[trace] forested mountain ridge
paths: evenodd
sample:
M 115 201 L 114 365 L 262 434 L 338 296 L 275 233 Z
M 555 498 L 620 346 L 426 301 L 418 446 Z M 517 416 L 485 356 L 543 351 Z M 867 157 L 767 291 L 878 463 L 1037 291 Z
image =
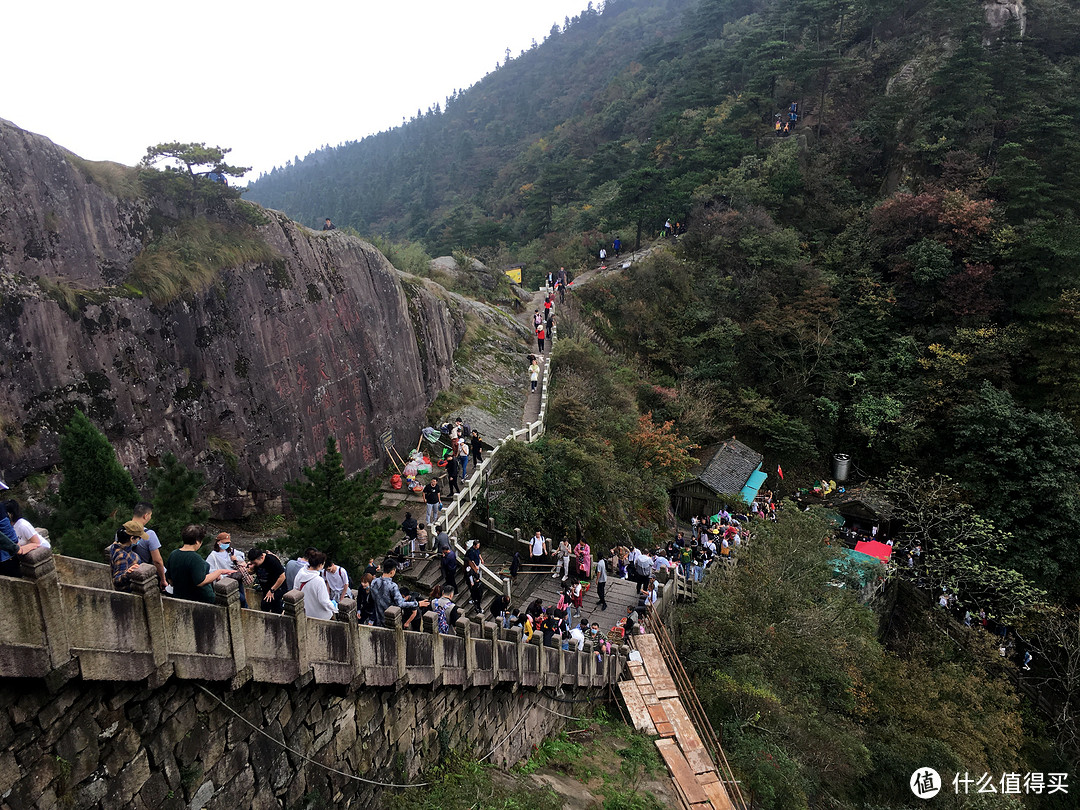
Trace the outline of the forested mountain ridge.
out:
M 739 2 L 732 0 L 670 0 L 664 3 L 615 0 L 553 28 L 545 42 L 504 64 L 482 80 L 396 129 L 315 153 L 259 178 L 250 188 L 250 198 L 314 225 L 327 215 L 362 232 L 422 241 L 432 253 L 506 245 L 521 251 L 534 239 L 553 233 L 616 229 L 644 205 L 653 233 L 666 215 L 685 219 L 693 191 L 762 146 L 761 138 L 772 134 L 773 117 L 795 99 L 802 103 L 804 125 L 818 138 L 832 134 L 859 149 L 832 172 L 848 168 L 856 187 L 828 206 L 874 198 L 883 187 L 895 187 L 909 166 L 897 148 L 909 134 L 917 144 L 920 134 L 908 125 L 923 112 L 907 105 L 912 94 L 919 95 L 961 36 L 981 40 L 993 23 L 1026 15 L 1023 3 L 935 2 L 931 3 Z M 1035 14 L 1028 40 L 1054 25 L 1052 49 L 1067 41 L 1067 31 Z M 970 110 L 985 113 L 985 98 Z
M 514 229 L 503 223 L 521 184 L 536 180 L 537 163 L 559 163 L 570 156 L 562 153 L 556 162 L 549 153 L 553 133 L 577 118 L 587 117 L 595 130 L 574 150 L 579 161 L 635 125 L 625 119 L 638 85 L 632 78 L 641 68 L 631 63 L 642 42 L 671 35 L 688 0 L 653 3 L 632 1 L 607 4 L 602 14 L 590 8 L 563 27 L 554 26 L 543 44 L 508 61 L 472 87 L 456 94 L 396 129 L 314 153 L 262 176 L 250 186 L 250 198 L 283 211 L 303 222 L 316 222 L 327 216 L 365 232 L 423 240 L 434 252 L 496 243 L 512 238 Z M 573 190 L 558 182 L 558 167 L 551 167 L 548 181 L 562 201 L 569 201 Z
M 847 451 L 904 527 L 895 555 L 921 544 L 906 594 L 956 595 L 956 615 L 908 602 L 883 629 L 851 600 L 821 596 L 835 557 L 813 515 L 787 509 L 778 525 L 759 532 L 732 572 L 720 572 L 683 623 L 680 651 L 757 806 L 774 808 L 903 806 L 911 771 L 931 763 L 942 772 L 1068 771 L 1079 749 L 1076 604 L 1080 599 L 1080 217 L 1077 206 L 1080 117 L 1080 8 L 1060 0 L 1018 2 L 837 0 L 700 0 L 663 6 L 618 0 L 496 71 L 442 110 L 379 138 L 399 141 L 394 171 L 350 186 L 348 156 L 368 154 L 368 141 L 320 153 L 254 184 L 253 198 L 312 221 L 329 214 L 364 231 L 420 241 L 432 254 L 458 248 L 490 260 L 524 262 L 530 271 L 580 266 L 616 233 L 628 244 L 639 222 L 653 236 L 667 217 L 689 223 L 687 233 L 624 272 L 598 276 L 572 292 L 582 314 L 611 345 L 646 360 L 614 386 L 597 370 L 604 358 L 576 340 L 563 342 L 548 439 L 526 476 L 593 532 L 619 498 L 629 503 L 605 451 L 639 434 L 633 416 L 647 413 L 702 445 L 736 434 L 766 454 L 772 488 L 785 495 L 826 473 L 831 452 Z M 1037 655 L 1022 680 L 1057 701 L 1053 717 L 1041 716 L 1013 689 L 1021 643 Z M 952 620 L 981 609 L 1006 627 L 1011 650 Z M 949 807 L 1014 807 L 1013 796 L 953 796 Z M 554 116 L 510 131 L 525 97 Z M 795 101 L 800 115 L 792 135 L 777 138 L 773 122 Z M 1062 797 L 1024 794 L 1022 806 L 1050 807 Z M 484 109 L 483 127 L 453 116 Z M 284 203 L 286 192 L 306 196 L 308 209 Z M 414 148 L 423 133 L 439 156 Z M 585 42 L 569 55 L 556 46 Z
M 563 264 L 574 267 L 617 232 L 628 243 L 637 224 L 654 233 L 666 217 L 691 222 L 677 252 L 579 294 L 610 338 L 645 356 L 682 396 L 646 403 L 667 418 L 682 419 L 690 401 L 710 412 L 688 429 L 702 442 L 734 429 L 755 439 L 774 461 L 813 474 L 825 455 L 839 448 L 852 452 L 865 472 L 882 474 L 899 464 L 955 476 L 961 493 L 1008 537 L 1008 562 L 1050 589 L 1080 597 L 1080 522 L 1077 422 L 1080 417 L 1080 248 L 1077 54 L 1080 11 L 1061 0 L 1006 3 L 935 0 L 897 4 L 880 0 L 706 0 L 661 4 L 619 0 L 580 17 L 435 111 L 389 133 L 312 155 L 253 184 L 251 197 L 310 222 L 328 215 L 364 231 L 420 240 L 432 253 L 461 248 L 495 261 L 521 260 L 533 274 Z M 800 116 L 791 137 L 775 137 L 774 122 L 795 100 Z

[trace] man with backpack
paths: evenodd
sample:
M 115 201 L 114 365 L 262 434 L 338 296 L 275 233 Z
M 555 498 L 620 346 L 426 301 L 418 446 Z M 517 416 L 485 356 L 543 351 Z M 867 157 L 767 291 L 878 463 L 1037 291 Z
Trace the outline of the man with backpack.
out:
M 388 556 L 382 565 L 382 576 L 373 580 L 370 586 L 370 595 L 373 602 L 373 622 L 375 626 L 383 626 L 383 622 L 385 610 L 392 604 L 400 608 L 425 608 L 431 603 L 427 600 L 416 601 L 404 599 L 397 584 L 393 581 L 398 565 L 394 558 Z
M 647 585 L 652 574 L 653 564 L 653 560 L 648 553 L 641 551 L 634 562 L 637 576 L 636 575 L 637 593 L 640 594 Z
M 455 588 L 451 585 L 445 585 L 442 589 L 442 595 L 431 603 L 431 608 L 436 616 L 436 624 L 439 634 L 451 634 L 461 611 L 454 602 Z
M 474 538 L 471 547 L 466 553 L 466 578 L 470 591 L 470 601 L 475 607 L 475 611 L 480 611 L 480 607 L 484 588 L 479 571 L 484 561 L 480 552 L 480 542 L 479 538 Z

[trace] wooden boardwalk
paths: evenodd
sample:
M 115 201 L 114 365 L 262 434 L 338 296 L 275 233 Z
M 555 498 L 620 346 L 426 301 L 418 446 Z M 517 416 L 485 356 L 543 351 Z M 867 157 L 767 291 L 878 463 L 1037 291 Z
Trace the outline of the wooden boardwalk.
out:
M 634 726 L 645 733 L 658 736 L 655 744 L 668 769 L 684 807 L 694 810 L 735 810 L 715 765 L 684 707 L 656 638 L 649 633 L 632 637 L 633 646 L 641 656 L 641 661 L 630 660 L 628 666 L 632 679 L 620 682 L 619 687 Z

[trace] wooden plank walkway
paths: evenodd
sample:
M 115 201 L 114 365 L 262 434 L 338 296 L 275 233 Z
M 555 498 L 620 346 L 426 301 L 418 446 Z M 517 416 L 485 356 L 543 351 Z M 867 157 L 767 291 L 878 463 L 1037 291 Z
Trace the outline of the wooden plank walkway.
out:
M 600 609 L 595 580 L 592 582 L 589 591 L 584 595 L 582 609 L 574 612 L 575 624 L 583 618 L 590 624 L 595 621 L 605 634 L 621 619 L 626 617 L 628 608 L 635 607 L 638 603 L 635 582 L 614 578 L 609 573 L 605 597 L 608 607 L 606 611 Z M 540 598 L 545 607 L 554 606 L 558 601 L 564 583 L 558 578 L 551 577 L 550 573 L 530 575 L 532 580 L 514 586 L 514 609 L 525 609 L 535 598 Z M 518 580 L 524 580 L 523 574 Z
M 664 660 L 658 644 L 653 635 L 649 634 L 643 634 L 634 638 L 634 646 L 641 654 L 645 667 L 658 699 L 676 698 L 679 696 L 673 679 Z
M 632 637 L 632 644 L 641 656 L 641 661 L 628 661 L 628 670 L 633 679 L 620 683 L 620 689 L 636 729 L 660 736 L 655 744 L 670 773 L 678 794 L 686 807 L 696 810 L 735 810 L 714 764 L 683 704 L 655 637 L 649 633 Z
M 620 681 L 619 688 L 632 722 L 635 728 L 651 736 L 657 734 L 651 718 L 637 685 L 634 680 Z

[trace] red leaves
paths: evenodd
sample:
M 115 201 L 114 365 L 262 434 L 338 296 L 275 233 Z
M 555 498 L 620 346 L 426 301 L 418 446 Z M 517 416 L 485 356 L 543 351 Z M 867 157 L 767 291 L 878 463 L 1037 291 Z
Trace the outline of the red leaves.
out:
M 911 243 L 927 236 L 934 237 L 953 248 L 966 245 L 975 239 L 989 233 L 992 225 L 992 202 L 988 200 L 974 200 L 960 190 L 936 190 L 917 194 L 897 194 L 877 207 L 871 214 L 872 230 L 894 242 Z

